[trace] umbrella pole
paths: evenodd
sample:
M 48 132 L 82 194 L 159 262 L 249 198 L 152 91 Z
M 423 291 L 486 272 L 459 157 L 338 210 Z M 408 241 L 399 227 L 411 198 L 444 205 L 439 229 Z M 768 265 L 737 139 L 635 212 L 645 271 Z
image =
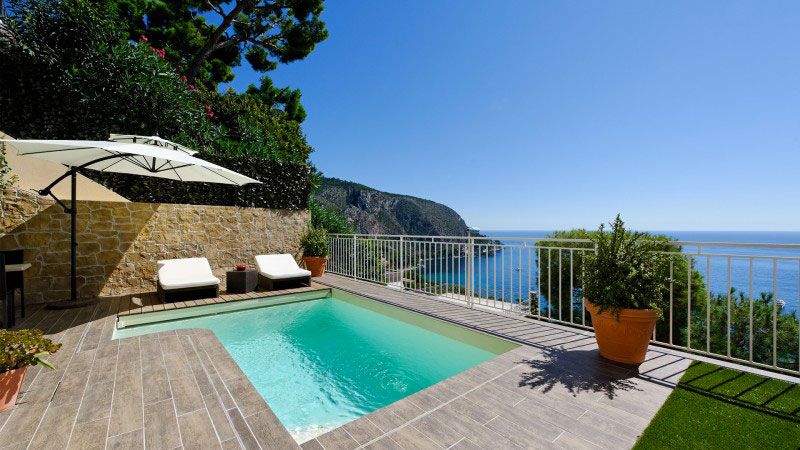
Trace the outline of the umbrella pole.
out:
M 71 175 L 71 205 L 70 209 L 71 221 L 71 243 L 70 247 L 71 253 L 71 266 L 70 295 L 70 301 L 74 303 L 77 302 L 77 223 L 77 210 L 76 191 L 77 171 L 73 169 Z
M 78 300 L 77 283 L 77 195 L 77 174 L 79 167 L 70 167 L 68 172 L 58 178 L 46 188 L 39 192 L 43 195 L 49 195 L 55 199 L 70 216 L 70 253 L 71 270 L 70 275 L 70 299 L 46 304 L 48 309 L 68 309 L 81 307 L 97 303 L 97 299 L 93 298 Z M 67 176 L 70 176 L 70 181 L 71 203 L 69 208 L 63 203 L 49 190 Z

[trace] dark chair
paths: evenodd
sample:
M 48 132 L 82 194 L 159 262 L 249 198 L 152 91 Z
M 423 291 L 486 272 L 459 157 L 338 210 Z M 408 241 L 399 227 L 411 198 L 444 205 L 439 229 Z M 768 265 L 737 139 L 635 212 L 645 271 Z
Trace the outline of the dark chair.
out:
M 23 271 L 17 271 L 13 272 L 7 272 L 5 276 L 6 287 L 9 292 L 11 297 L 10 302 L 12 306 L 15 304 L 16 290 L 20 290 L 20 307 L 21 317 L 25 318 L 25 303 L 24 280 L 24 275 Z M 5 258 L 5 264 L 20 264 L 24 263 L 24 251 L 21 249 L 0 252 Z

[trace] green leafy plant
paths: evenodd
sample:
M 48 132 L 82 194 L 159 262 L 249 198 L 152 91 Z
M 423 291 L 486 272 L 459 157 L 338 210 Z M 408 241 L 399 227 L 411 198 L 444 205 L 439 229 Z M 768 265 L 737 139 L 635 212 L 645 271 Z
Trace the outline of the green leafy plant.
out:
M 44 357 L 56 352 L 61 346 L 61 344 L 55 344 L 49 339 L 44 337 L 42 331 L 37 329 L 25 329 L 17 331 L 0 330 L 0 372 L 4 372 L 24 367 L 30 365 L 42 365 L 49 368 L 55 368 Z
M 328 233 L 339 234 L 347 234 L 354 233 L 354 227 L 348 222 L 346 218 L 335 210 L 318 204 L 315 200 L 311 200 L 308 205 L 311 215 L 312 226 L 325 229 Z
M 663 245 L 648 239 L 644 233 L 626 231 L 622 220 L 618 214 L 607 233 L 603 224 L 592 238 L 596 252 L 587 254 L 584 259 L 583 292 L 585 298 L 600 308 L 600 312 L 609 311 L 618 318 L 621 309 L 655 309 L 661 312 L 663 304 L 662 292 L 668 288 L 668 281 L 664 274 L 664 269 L 669 263 L 668 258 L 661 252 Z
M 328 255 L 329 249 L 328 235 L 324 228 L 310 226 L 301 239 L 301 244 L 304 256 L 309 257 L 324 257 Z

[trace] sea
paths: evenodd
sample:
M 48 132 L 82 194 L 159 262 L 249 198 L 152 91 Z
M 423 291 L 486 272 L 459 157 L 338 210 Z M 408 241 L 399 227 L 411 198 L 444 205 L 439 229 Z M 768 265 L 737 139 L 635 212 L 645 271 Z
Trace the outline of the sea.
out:
M 730 287 L 748 294 L 750 290 L 750 266 L 752 260 L 752 290 L 755 298 L 762 293 L 771 293 L 776 288 L 778 302 L 786 313 L 798 311 L 800 303 L 800 248 L 771 248 L 753 245 L 730 247 L 724 246 L 702 245 L 702 256 L 693 257 L 694 267 L 703 276 L 705 283 L 714 294 L 725 294 L 728 290 L 728 265 L 730 260 Z M 505 293 L 504 297 L 517 299 L 527 294 L 526 286 L 536 286 L 536 264 L 535 252 L 525 252 L 507 248 L 495 254 L 476 255 L 476 289 L 479 294 L 490 297 Z M 665 235 L 677 241 L 686 242 L 752 244 L 800 244 L 800 232 L 734 231 L 663 231 L 655 230 L 650 233 Z M 481 234 L 509 245 L 520 244 L 515 238 L 545 238 L 552 232 L 547 230 L 481 230 Z M 427 272 L 427 277 L 439 281 L 451 280 L 464 283 L 463 263 L 461 269 L 450 267 L 441 271 L 441 264 L 431 266 Z M 683 245 L 683 253 L 697 253 L 697 246 Z M 569 264 L 565 257 L 563 264 Z M 501 271 L 495 276 L 495 270 Z M 502 273 L 503 266 L 506 273 Z

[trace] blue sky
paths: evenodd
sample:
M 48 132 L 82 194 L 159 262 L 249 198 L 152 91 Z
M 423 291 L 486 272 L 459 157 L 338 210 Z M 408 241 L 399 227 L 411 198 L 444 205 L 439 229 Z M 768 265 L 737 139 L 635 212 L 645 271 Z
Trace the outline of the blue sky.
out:
M 520 1 L 502 2 L 437 0 L 408 2 L 329 0 L 324 15 L 331 36 L 308 58 L 270 73 L 277 84 L 301 88 L 308 117 L 303 127 L 315 150 L 312 159 L 326 175 L 356 181 L 382 190 L 428 198 L 453 207 L 469 224 L 485 229 L 546 229 L 596 226 L 619 212 L 634 228 L 665 230 L 800 230 L 800 2 L 792 1 Z M 259 75 L 242 68 L 233 84 L 237 90 L 257 81 Z

